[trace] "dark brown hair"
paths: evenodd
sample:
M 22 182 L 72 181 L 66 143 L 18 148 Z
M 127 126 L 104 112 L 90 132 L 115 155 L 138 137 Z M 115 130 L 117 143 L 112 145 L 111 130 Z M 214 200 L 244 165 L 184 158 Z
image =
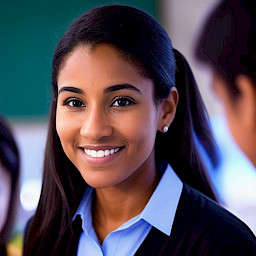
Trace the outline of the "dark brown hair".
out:
M 207 19 L 205 23 L 197 44 L 195 54 L 198 59 L 209 64 L 217 74 L 221 78 L 225 81 L 229 94 L 233 100 L 239 95 L 239 91 L 235 81 L 236 76 L 243 73 L 252 79 L 256 91 L 256 10 L 254 5 L 254 1 L 248 0 L 224 0 L 217 5 Z
M 211 197 L 216 198 L 206 177 L 206 172 L 196 144 L 195 137 L 198 138 L 213 161 L 217 159 L 214 142 L 208 124 L 207 115 L 191 71 L 186 61 L 178 51 L 174 53 L 171 42 L 166 32 L 154 18 L 140 10 L 131 7 L 118 5 L 110 5 L 93 9 L 83 14 L 71 24 L 59 42 L 55 50 L 52 66 L 52 80 L 53 98 L 50 116 L 48 137 L 46 147 L 42 191 L 38 207 L 33 221 L 25 250 L 25 255 L 54 255 L 54 252 L 62 238 L 64 231 L 71 226 L 72 217 L 76 210 L 87 185 L 81 176 L 79 172 L 69 160 L 63 151 L 56 129 L 57 80 L 59 71 L 65 59 L 78 45 L 88 45 L 95 47 L 100 44 L 109 44 L 128 57 L 128 61 L 138 66 L 143 74 L 154 82 L 154 89 L 156 102 L 167 97 L 175 83 L 175 75 L 177 80 L 176 85 L 180 95 L 180 101 L 175 119 L 168 132 L 164 137 L 159 133 L 156 138 L 156 160 L 169 162 L 182 180 Z

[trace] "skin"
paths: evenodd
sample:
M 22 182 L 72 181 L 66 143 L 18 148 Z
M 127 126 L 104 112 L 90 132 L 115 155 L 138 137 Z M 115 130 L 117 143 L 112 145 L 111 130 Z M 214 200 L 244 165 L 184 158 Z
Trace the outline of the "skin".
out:
M 228 91 L 227 86 L 223 80 L 216 74 L 214 74 L 213 79 L 213 88 L 217 95 L 220 99 L 223 104 L 225 111 L 230 131 L 239 147 L 240 147 L 248 158 L 256 168 L 256 93 L 255 86 L 251 80 L 247 76 L 243 75 L 238 76 L 235 81 L 237 85 L 240 92 L 237 99 L 232 99 Z
M 0 164 L 0 205 L 0 231 L 2 230 L 6 221 L 7 217 L 7 213 L 10 199 L 11 193 L 11 178 L 10 176 L 1 163 Z
M 159 180 L 155 164 L 154 149 L 154 143 L 157 130 L 161 131 L 164 125 L 170 125 L 174 117 L 178 100 L 178 94 L 176 89 L 172 89 L 169 96 L 156 107 L 153 95 L 153 82 L 140 74 L 138 68 L 125 61 L 116 49 L 106 45 L 100 45 L 93 49 L 87 44 L 74 49 L 64 62 L 58 76 L 58 96 L 56 118 L 56 127 L 64 152 L 77 168 L 86 182 L 91 186 L 95 188 L 96 194 L 93 207 L 94 227 L 100 242 L 102 243 L 106 235 L 142 211 L 153 192 Z M 97 149 L 120 148 L 119 152 L 107 157 L 97 158 L 90 157 L 82 149 L 84 148 Z M 130 87 L 124 86 L 116 86 L 125 84 Z

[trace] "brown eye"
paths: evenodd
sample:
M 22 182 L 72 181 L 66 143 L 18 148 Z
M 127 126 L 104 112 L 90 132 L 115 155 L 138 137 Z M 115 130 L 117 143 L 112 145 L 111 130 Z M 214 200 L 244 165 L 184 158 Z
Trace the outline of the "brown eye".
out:
M 118 98 L 113 102 L 111 106 L 114 107 L 123 107 L 131 105 L 135 103 L 135 101 L 133 99 L 125 97 L 121 97 L 119 98 Z
M 85 107 L 85 105 L 81 100 L 73 98 L 69 99 L 68 99 L 64 102 L 64 106 L 65 105 L 72 108 L 76 108 Z

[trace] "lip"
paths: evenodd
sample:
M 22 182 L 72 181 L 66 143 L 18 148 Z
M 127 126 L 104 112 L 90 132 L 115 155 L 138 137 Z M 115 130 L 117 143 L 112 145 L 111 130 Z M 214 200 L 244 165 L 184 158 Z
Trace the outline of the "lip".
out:
M 122 148 L 125 146 L 120 146 L 106 145 L 98 146 L 100 145 L 95 146 L 97 145 L 93 146 L 95 145 L 85 145 L 78 148 L 85 149 L 95 150 L 97 151 L 102 150 L 106 150 L 118 148 Z
M 90 146 L 92 145 L 88 146 L 79 147 L 79 151 L 81 152 L 83 158 L 88 164 L 93 165 L 101 165 L 108 164 L 115 160 L 120 154 L 125 147 L 123 146 L 108 146 L 110 145 L 102 146 Z M 116 149 L 114 148 L 119 148 L 121 149 L 117 152 L 113 154 L 106 156 L 98 158 L 92 157 L 88 155 L 84 152 L 84 149 L 99 150 L 103 150 Z

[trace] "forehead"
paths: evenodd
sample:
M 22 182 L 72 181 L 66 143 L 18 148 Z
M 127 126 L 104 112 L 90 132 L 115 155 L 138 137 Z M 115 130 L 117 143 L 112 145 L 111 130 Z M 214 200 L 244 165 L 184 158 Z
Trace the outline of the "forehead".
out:
M 66 82 L 71 79 L 82 79 L 88 81 L 93 81 L 94 83 L 101 82 L 107 83 L 120 82 L 140 83 L 152 81 L 142 75 L 140 69 L 137 65 L 133 65 L 130 60 L 125 60 L 125 56 L 112 46 L 102 44 L 92 48 L 91 46 L 86 45 L 82 45 L 77 47 L 68 55 L 63 64 L 59 72 L 58 81 L 58 87 L 62 86 Z

